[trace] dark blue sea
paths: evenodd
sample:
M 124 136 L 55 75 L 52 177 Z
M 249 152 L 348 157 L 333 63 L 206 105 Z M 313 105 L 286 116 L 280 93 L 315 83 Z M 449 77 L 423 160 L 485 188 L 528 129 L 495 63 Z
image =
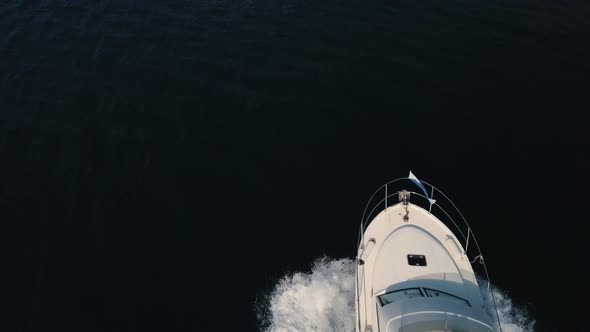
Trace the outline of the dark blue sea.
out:
M 588 255 L 586 236 L 590 154 L 587 113 L 590 109 L 590 1 L 502 0 L 440 1 L 422 0 L 270 0 L 128 1 L 100 0 L 43 1 L 6 0 L 0 1 L 0 218 L 7 248 L 3 272 L 9 277 L 9 331 L 258 331 L 267 328 L 268 298 L 283 276 L 310 269 L 317 258 L 353 258 L 363 206 L 375 189 L 390 179 L 407 176 L 409 170 L 446 192 L 470 221 L 485 254 L 492 282 L 534 321 L 534 331 L 587 331 Z

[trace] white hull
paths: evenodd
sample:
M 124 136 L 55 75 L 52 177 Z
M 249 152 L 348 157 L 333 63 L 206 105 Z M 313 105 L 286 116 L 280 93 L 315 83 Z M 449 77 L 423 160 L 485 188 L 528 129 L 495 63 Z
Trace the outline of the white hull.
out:
M 393 332 L 436 331 L 462 331 L 487 332 L 496 330 L 495 321 L 486 308 L 478 283 L 469 259 L 460 241 L 446 225 L 426 209 L 408 202 L 407 204 L 399 203 L 384 209 L 369 223 L 361 238 L 358 255 L 356 286 L 357 323 L 356 330 L 360 332 L 371 331 Z

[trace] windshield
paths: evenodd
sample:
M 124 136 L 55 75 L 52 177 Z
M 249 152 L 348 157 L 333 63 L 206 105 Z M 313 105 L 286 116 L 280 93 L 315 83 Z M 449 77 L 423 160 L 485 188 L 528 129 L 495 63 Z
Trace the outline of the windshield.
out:
M 391 292 L 378 296 L 379 300 L 382 306 L 384 306 L 390 303 L 404 299 L 412 298 L 417 297 L 423 297 L 422 291 L 418 288 L 410 288 L 412 289 L 407 289 L 396 291 Z
M 418 297 L 434 297 L 443 298 L 451 300 L 471 306 L 468 301 L 454 295 L 440 291 L 432 289 L 424 288 L 410 288 L 406 289 L 394 291 L 377 296 L 382 307 L 393 302 L 405 299 L 413 298 Z
M 469 302 L 461 298 L 441 291 L 430 289 L 424 289 L 424 290 L 429 297 L 440 297 L 456 301 L 467 305 L 470 306 Z

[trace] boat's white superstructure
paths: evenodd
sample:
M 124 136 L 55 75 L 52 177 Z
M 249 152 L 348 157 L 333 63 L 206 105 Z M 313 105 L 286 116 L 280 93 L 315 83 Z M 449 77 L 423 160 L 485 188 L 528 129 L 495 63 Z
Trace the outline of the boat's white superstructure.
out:
M 454 220 L 432 198 L 435 188 L 430 188 L 432 193 L 426 197 L 418 193 L 404 190 L 389 192 L 386 184 L 384 198 L 379 204 L 381 211 L 371 220 L 363 220 L 357 258 L 356 293 L 356 331 L 361 332 L 467 331 L 482 332 L 497 331 L 499 327 L 495 315 L 496 311 L 486 294 L 485 285 L 489 288 L 489 284 L 480 285 L 470 262 L 483 265 L 483 257 L 476 247 L 476 257 L 469 257 L 462 241 L 467 247 L 470 236 L 474 241 L 471 229 L 467 228 L 467 235 L 459 231 L 463 239 L 458 238 L 434 213 L 433 208 L 441 210 L 456 225 Z M 425 198 L 424 208 L 414 203 L 409 196 Z M 395 199 L 395 205 L 387 203 Z M 416 178 L 421 188 L 426 189 Z M 406 180 L 407 188 L 412 184 Z M 483 297 L 480 286 L 484 286 Z

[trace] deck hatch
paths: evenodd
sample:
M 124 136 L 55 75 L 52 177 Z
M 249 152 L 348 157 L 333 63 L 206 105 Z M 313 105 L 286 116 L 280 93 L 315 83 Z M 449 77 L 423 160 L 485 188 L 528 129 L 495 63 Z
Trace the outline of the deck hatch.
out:
M 427 266 L 426 257 L 423 255 L 409 254 L 407 255 L 408 263 L 409 265 L 414 266 Z

